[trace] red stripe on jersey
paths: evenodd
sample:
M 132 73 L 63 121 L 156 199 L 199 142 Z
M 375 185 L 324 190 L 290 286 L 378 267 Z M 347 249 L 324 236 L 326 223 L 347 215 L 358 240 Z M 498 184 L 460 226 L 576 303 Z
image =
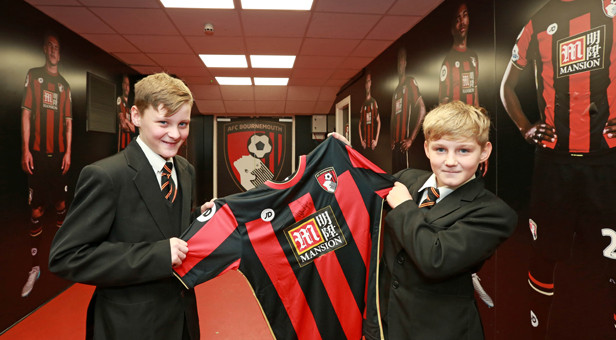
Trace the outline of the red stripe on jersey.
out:
M 64 131 L 65 127 L 65 119 L 70 116 L 68 109 L 67 101 L 69 88 L 65 88 L 60 95 L 60 109 L 58 119 L 59 119 L 58 124 L 59 124 L 58 129 L 58 134 L 57 138 L 58 142 L 58 150 L 61 154 L 65 152 L 64 138 L 63 137 L 65 133 Z
M 335 194 L 340 206 L 340 209 L 345 219 L 362 258 L 366 269 L 370 268 L 370 249 L 372 249 L 371 230 L 371 221 L 369 213 L 364 204 L 357 204 L 352 200 L 344 198 L 353 197 L 358 199 L 362 197 L 360 192 L 353 178 L 348 171 L 338 177 L 339 187 Z M 359 339 L 362 334 L 351 334 L 347 333 L 347 328 L 351 330 L 360 330 L 362 322 L 362 311 L 359 310 L 357 305 L 347 301 L 352 301 L 351 289 L 348 290 L 350 297 L 345 297 L 347 308 L 345 321 L 348 321 L 348 326 L 343 325 L 348 339 Z M 364 297 L 367 295 L 368 281 L 368 270 L 366 270 L 365 284 L 366 290 Z M 342 287 L 341 283 L 337 284 Z M 348 288 L 348 285 L 343 286 Z M 340 282 L 347 282 L 345 280 Z
M 175 268 L 176 273 L 183 278 L 189 271 L 203 259 L 206 258 L 226 240 L 236 229 L 238 224 L 228 205 L 224 205 L 212 217 L 210 221 L 197 232 L 187 241 L 189 250 L 191 255 L 187 257 L 180 267 Z M 237 269 L 237 267 L 231 268 L 231 266 L 225 270 Z
M 612 81 L 616 79 L 616 44 L 612 42 L 612 48 L 611 48 L 609 61 L 610 61 L 609 71 L 609 75 L 610 83 L 607 89 L 607 97 L 609 108 L 609 115 L 608 120 L 616 118 L 616 81 Z M 608 138 L 604 133 L 604 138 L 609 146 L 611 148 L 616 147 L 616 138 Z M 612 35 L 616 37 L 616 23 L 612 27 Z
M 576 152 L 588 152 L 590 148 L 590 116 L 589 109 L 591 100 L 590 97 L 590 72 L 582 72 L 570 75 L 569 87 L 570 99 L 570 115 L 579 114 L 580 117 L 571 116 L 569 120 L 570 122 L 570 131 L 569 150 Z M 590 13 L 586 14 L 570 20 L 570 36 L 586 31 L 590 30 Z
M 354 296 L 339 262 L 335 252 L 331 252 L 313 260 L 327 293 L 345 334 L 348 339 L 357 339 L 361 338 L 361 331 L 362 317 L 357 305 L 354 301 Z M 313 201 L 310 195 L 306 194 L 289 205 L 296 221 L 298 221 L 308 214 L 312 214 L 316 212 Z M 342 184 L 341 182 L 336 191 L 336 197 L 342 208 L 342 201 L 339 196 Z M 352 224 L 347 221 L 350 229 Z M 354 185 L 352 178 L 350 185 Z M 348 171 L 344 173 L 348 176 Z M 359 194 L 358 189 L 355 194 Z
M 522 33 L 518 40 L 516 44 L 517 47 L 518 59 L 513 61 L 520 67 L 524 68 L 528 65 L 528 58 L 527 54 L 529 45 L 533 34 L 533 24 L 531 19 L 523 29 Z
M 334 251 L 313 260 L 329 297 L 347 339 L 360 339 L 362 334 L 362 315 L 356 303 L 351 289 L 337 257 Z
M 543 95 L 546 105 L 544 113 L 546 125 L 555 126 L 554 112 L 556 96 L 554 86 L 554 72 L 552 62 L 553 59 L 552 44 L 553 37 L 545 31 L 539 33 L 537 38 L 539 42 L 539 46 L 544 64 L 542 69 L 543 91 Z
M 33 150 L 38 151 L 42 151 L 40 150 L 41 140 L 41 134 L 40 130 L 41 124 L 41 105 L 40 100 L 42 99 L 40 95 L 42 91 L 41 89 L 41 85 L 38 80 L 33 83 L 34 85 L 34 93 L 39 94 L 37 99 L 39 100 L 35 107 L 35 111 L 30 113 L 35 114 L 34 127 L 34 139 Z M 35 81 L 32 78 L 31 81 Z
M 284 142 L 283 138 L 283 134 L 278 134 L 278 148 L 277 157 L 278 155 L 277 165 L 283 163 L 283 154 L 284 156 L 283 148 Z M 275 173 L 275 170 L 272 170 L 273 173 Z
M 349 158 L 354 168 L 359 168 L 368 169 L 373 171 L 377 173 L 386 173 L 384 171 L 364 157 L 357 151 L 350 146 L 346 144 L 346 149 L 349 155 Z
M 467 93 L 464 102 L 470 105 L 473 105 L 474 90 L 473 92 Z M 465 61 L 464 61 L 462 66 L 464 70 L 465 73 L 470 73 L 472 70 L 470 64 L 468 60 L 467 60 Z M 461 83 L 459 87 L 461 90 L 465 85 L 464 83 L 463 85 L 463 80 L 464 79 L 460 78 Z M 477 79 L 473 79 L 474 82 Z M 467 80 L 470 81 L 470 80 L 471 79 Z
M 460 100 L 461 95 L 460 90 L 461 92 L 461 88 L 460 79 L 461 79 L 460 72 L 460 68 L 456 67 L 455 68 L 455 64 L 453 68 L 452 66 L 452 84 L 453 82 L 452 100 Z
M 320 333 L 313 315 L 303 291 L 287 258 L 275 234 L 271 223 L 258 219 L 246 224 L 247 232 L 254 249 L 277 292 L 288 315 L 297 335 L 298 339 L 321 339 Z M 294 215 L 297 210 L 303 210 L 304 204 L 310 204 L 312 211 L 307 213 L 314 213 L 314 206 L 310 194 L 306 194 L 297 200 L 288 205 Z

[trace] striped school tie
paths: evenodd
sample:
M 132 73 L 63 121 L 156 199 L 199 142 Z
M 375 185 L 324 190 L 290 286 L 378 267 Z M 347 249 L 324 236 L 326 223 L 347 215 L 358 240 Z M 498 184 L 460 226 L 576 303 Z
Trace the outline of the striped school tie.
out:
M 434 187 L 431 187 L 427 189 L 427 197 L 423 200 L 419 206 L 419 208 L 424 208 L 429 209 L 436 204 L 436 200 L 440 197 L 440 194 L 438 189 Z
M 171 172 L 173 167 L 173 162 L 166 162 L 162 170 L 161 190 L 165 198 L 169 201 L 173 203 L 176 197 L 177 193 L 177 188 L 171 176 Z

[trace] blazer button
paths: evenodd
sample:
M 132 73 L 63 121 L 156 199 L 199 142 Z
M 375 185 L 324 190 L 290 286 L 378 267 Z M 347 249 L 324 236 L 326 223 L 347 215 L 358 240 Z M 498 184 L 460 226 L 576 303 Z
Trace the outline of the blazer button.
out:
M 397 259 L 397 263 L 400 264 L 404 264 L 405 260 L 405 258 L 404 254 L 399 254 L 401 255 L 398 255 Z
M 399 282 L 396 280 L 395 279 L 392 283 L 392 287 L 395 289 L 397 289 L 399 286 Z

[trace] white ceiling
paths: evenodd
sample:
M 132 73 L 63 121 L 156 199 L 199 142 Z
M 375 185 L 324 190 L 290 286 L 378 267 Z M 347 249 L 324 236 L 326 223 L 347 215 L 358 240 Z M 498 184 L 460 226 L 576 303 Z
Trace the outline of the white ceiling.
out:
M 163 71 L 177 76 L 185 81 L 193 93 L 199 111 L 203 114 L 232 115 L 273 115 L 324 114 L 329 112 L 339 88 L 444 0 L 314 0 L 312 11 L 241 10 L 239 0 L 234 0 L 236 9 L 222 10 L 194 9 L 165 9 L 158 0 L 25 0 L 29 3 L 78 34 L 124 62 L 143 75 Z M 205 68 L 198 54 L 268 54 L 297 56 L 293 69 L 243 69 Z M 288 86 L 218 86 L 214 76 L 290 77 Z M 213 35 L 205 35 L 204 23 L 213 23 L 215 31 Z

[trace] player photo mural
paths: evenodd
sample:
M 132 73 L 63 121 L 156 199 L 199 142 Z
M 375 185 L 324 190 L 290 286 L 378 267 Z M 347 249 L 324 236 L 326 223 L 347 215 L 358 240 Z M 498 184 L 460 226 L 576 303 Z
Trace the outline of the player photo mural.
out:
M 121 91 L 121 95 L 117 97 L 116 105 L 117 103 L 118 125 L 118 152 L 124 149 L 129 144 L 132 139 L 138 135 L 137 129 L 133 124 L 130 117 L 130 110 L 131 104 L 128 103 L 131 87 L 129 78 L 126 74 L 122 76 Z
M 258 186 L 269 180 L 276 180 L 291 173 L 291 166 L 290 123 L 282 123 L 276 120 L 258 119 L 247 120 L 241 119 L 225 123 L 218 123 L 218 130 L 221 137 L 222 147 L 219 152 L 218 161 L 218 191 L 217 195 L 221 197 L 230 194 L 249 190 Z
M 381 121 L 378 109 L 378 105 L 376 99 L 371 96 L 371 90 L 372 80 L 370 72 L 367 72 L 365 79 L 365 84 L 366 98 L 360 109 L 360 117 L 358 127 L 359 136 L 362 148 L 364 149 L 369 148 L 371 151 L 375 149 L 378 143 L 381 126 Z
M 45 65 L 30 69 L 26 76 L 21 108 L 22 138 L 22 149 L 21 166 L 28 178 L 28 201 L 31 213 L 26 224 L 30 238 L 31 266 L 20 295 L 25 298 L 30 294 L 41 274 L 41 269 L 48 267 L 40 261 L 41 235 L 44 231 L 55 233 L 56 229 L 61 227 L 66 213 L 67 173 L 71 166 L 72 114 L 71 89 L 68 83 L 59 72 L 60 52 L 60 39 L 53 33 L 47 33 L 44 38 L 43 50 L 45 57 Z M 47 225 L 49 219 L 43 219 L 44 213 L 55 212 L 54 225 Z
M 417 83 L 414 78 L 406 74 L 407 55 L 405 48 L 400 48 L 398 52 L 397 68 L 398 74 L 398 84 L 392 96 L 392 106 L 391 115 L 390 132 L 392 155 L 392 173 L 395 173 L 410 166 L 409 161 L 409 149 L 420 129 L 421 124 L 426 113 L 426 108 Z
M 451 32 L 453 39 L 453 44 L 450 50 L 447 54 L 441 66 L 439 84 L 439 103 L 445 103 L 455 100 L 460 100 L 470 105 L 479 106 L 478 93 L 477 89 L 478 83 L 479 61 L 476 53 L 467 47 L 468 34 L 470 18 L 468 8 L 466 3 L 461 3 L 457 8 L 451 22 Z
M 501 99 L 508 114 L 526 141 L 536 146 L 528 222 L 532 254 L 528 270 L 529 315 L 534 339 L 576 339 L 616 339 L 616 304 L 614 299 L 616 287 L 616 145 L 616 63 L 615 24 L 616 6 L 612 1 L 550 0 L 532 16 L 515 40 L 510 60 L 501 82 Z M 533 112 L 524 112 L 515 88 L 523 72 L 533 72 L 536 76 L 537 104 L 540 117 L 539 121 L 530 121 Z

